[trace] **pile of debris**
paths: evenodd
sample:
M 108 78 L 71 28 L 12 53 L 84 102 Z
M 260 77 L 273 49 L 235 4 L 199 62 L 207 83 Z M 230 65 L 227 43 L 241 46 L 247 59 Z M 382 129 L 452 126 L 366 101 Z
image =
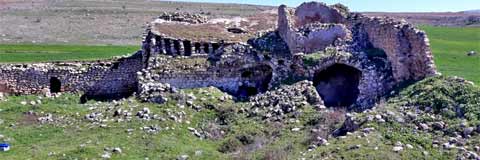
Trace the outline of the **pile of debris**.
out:
M 207 21 L 207 17 L 199 14 L 193 14 L 184 12 L 182 13 L 176 12 L 170 13 L 172 12 L 164 12 L 157 18 L 168 21 L 183 22 L 193 24 L 199 24 L 206 23 Z
M 139 99 L 145 102 L 159 103 L 160 104 L 165 102 L 168 100 L 165 98 L 165 94 L 171 92 L 176 92 L 176 89 L 170 86 L 170 84 L 166 84 L 153 81 L 152 73 L 148 71 L 142 71 L 144 72 L 139 72 L 137 73 L 139 80 L 139 90 L 138 95 L 137 95 Z
M 310 105 L 318 109 L 325 108 L 324 104 L 321 98 L 317 92 L 311 81 L 301 81 L 289 86 L 283 86 L 276 90 L 272 91 L 267 91 L 266 93 L 259 95 L 250 98 L 250 100 L 252 107 L 249 111 L 250 116 L 259 116 L 265 119 L 268 119 L 272 121 L 279 121 L 286 118 L 290 118 L 288 114 L 293 113 L 297 111 L 302 107 Z

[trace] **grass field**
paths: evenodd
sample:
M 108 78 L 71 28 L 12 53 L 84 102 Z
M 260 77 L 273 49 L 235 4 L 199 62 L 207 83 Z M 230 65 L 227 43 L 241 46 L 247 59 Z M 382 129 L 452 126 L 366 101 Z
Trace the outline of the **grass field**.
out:
M 92 60 L 104 59 L 108 59 L 114 57 L 114 56 L 129 55 L 133 53 L 141 47 L 137 46 L 96 46 L 74 45 L 48 45 L 26 44 L 0 44 L 0 63 L 22 63 L 39 62 L 62 61 Z
M 440 27 L 422 26 L 420 28 L 426 31 L 429 37 L 432 49 L 435 57 L 434 58 L 437 68 L 440 72 L 446 75 L 463 77 L 480 85 L 480 55 L 472 56 L 467 56 L 467 52 L 472 51 L 480 52 L 480 27 L 474 28 L 454 28 Z

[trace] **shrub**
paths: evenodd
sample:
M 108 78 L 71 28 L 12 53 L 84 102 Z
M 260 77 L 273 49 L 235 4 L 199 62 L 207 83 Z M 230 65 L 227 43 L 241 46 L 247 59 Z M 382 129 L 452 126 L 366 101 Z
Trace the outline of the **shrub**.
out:
M 428 78 L 408 87 L 401 92 L 399 96 L 395 99 L 406 105 L 420 106 L 421 108 L 432 107 L 435 113 L 443 115 L 447 117 L 464 117 L 470 120 L 480 120 L 480 96 L 480 87 L 471 84 L 460 78 L 452 77 L 439 76 L 437 77 Z

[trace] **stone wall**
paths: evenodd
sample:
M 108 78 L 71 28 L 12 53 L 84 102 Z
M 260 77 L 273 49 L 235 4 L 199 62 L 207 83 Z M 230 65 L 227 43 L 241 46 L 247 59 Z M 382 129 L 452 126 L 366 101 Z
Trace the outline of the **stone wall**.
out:
M 323 50 L 327 47 L 334 44 L 334 43 L 343 39 L 348 39 L 352 36 L 350 32 L 343 23 L 345 19 L 336 9 L 330 8 L 324 4 L 311 2 L 312 3 L 305 3 L 295 10 L 295 16 L 292 15 L 292 11 L 285 6 L 280 6 L 278 10 L 279 15 L 278 22 L 278 30 L 280 35 L 289 47 L 291 53 L 312 53 Z
M 390 91 L 393 85 L 391 73 L 391 65 L 387 62 L 381 66 L 374 63 L 363 54 L 359 52 L 352 52 L 338 51 L 333 48 L 329 48 L 327 52 L 315 54 L 322 54 L 322 57 L 315 60 L 313 64 L 306 64 L 301 60 L 305 55 L 296 55 L 295 65 L 304 67 L 297 68 L 292 71 L 295 76 L 306 77 L 308 80 L 315 81 L 315 74 L 337 64 L 341 64 L 349 66 L 358 70 L 361 72 L 361 76 L 359 80 L 358 89 L 358 97 L 353 109 L 361 110 L 373 105 L 373 104 Z
M 23 94 L 33 94 L 57 90 L 57 83 L 61 83 L 58 92 L 84 92 L 87 99 L 109 99 L 129 96 L 138 91 L 140 99 L 155 102 L 163 102 L 162 93 L 168 91 L 174 92 L 178 88 L 182 89 L 214 86 L 235 96 L 240 100 L 245 100 L 249 97 L 260 93 L 264 93 L 291 81 L 296 82 L 304 80 L 312 81 L 318 92 L 329 106 L 348 107 L 358 110 L 369 108 L 399 84 L 418 80 L 436 73 L 427 36 L 409 24 L 388 19 L 370 18 L 354 13 L 348 13 L 348 9 L 340 5 L 330 6 L 317 2 L 303 3 L 295 11 L 283 5 L 279 7 L 278 30 L 260 34 L 248 40 L 248 44 L 241 42 L 212 42 L 196 41 L 166 36 L 158 31 L 153 32 L 149 26 L 145 33 L 141 50 L 132 56 L 111 61 L 72 63 L 14 64 L 0 65 L 0 92 Z M 373 55 L 371 50 L 381 50 L 385 55 Z M 346 101 L 336 98 L 346 94 Z M 343 86 L 339 81 L 350 84 Z
M 294 26 L 299 27 L 303 26 L 307 24 L 320 22 L 321 23 L 332 23 L 341 24 L 345 22 L 346 20 L 344 16 L 340 11 L 333 7 L 329 6 L 328 7 L 325 3 L 313 2 L 305 2 L 296 8 L 295 13 Z
M 135 73 L 142 68 L 140 52 L 135 55 L 127 58 L 123 58 L 113 61 L 89 62 L 76 62 L 54 63 L 24 64 L 8 64 L 0 65 L 0 86 L 3 86 L 1 92 L 16 94 L 37 94 L 49 92 L 52 85 L 52 79 L 58 79 L 61 84 L 61 92 L 82 92 L 96 96 L 101 96 L 114 97 L 130 93 L 136 89 Z
M 284 5 L 279 7 L 278 31 L 283 40 L 287 43 L 292 54 L 299 53 L 313 53 L 317 51 L 322 51 L 326 47 L 331 45 L 336 47 L 348 45 L 356 51 L 369 53 L 372 49 L 379 49 L 385 52 L 387 58 L 392 65 L 393 74 L 395 81 L 399 84 L 406 82 L 416 81 L 437 74 L 433 60 L 427 35 L 410 24 L 403 21 L 397 21 L 387 18 L 375 18 L 367 17 L 357 13 L 345 13 L 339 10 L 334 6 L 328 6 L 323 3 L 313 2 L 301 4 L 295 11 L 289 9 Z M 325 29 L 324 25 L 333 26 Z
M 367 17 L 360 15 L 353 15 L 349 20 L 348 25 L 351 30 L 356 33 L 355 37 L 357 44 L 364 48 L 368 48 L 370 46 L 381 49 L 385 52 L 389 60 L 392 64 L 394 76 L 397 82 L 409 81 L 414 80 L 418 80 L 437 74 L 430 48 L 429 40 L 424 32 L 403 21 L 395 21 L 392 19 L 376 18 Z

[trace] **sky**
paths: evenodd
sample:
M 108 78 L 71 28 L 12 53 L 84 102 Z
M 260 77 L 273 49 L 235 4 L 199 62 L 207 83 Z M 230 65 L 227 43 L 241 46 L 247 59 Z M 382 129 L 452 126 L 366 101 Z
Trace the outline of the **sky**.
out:
M 328 4 L 341 3 L 349 7 L 351 11 L 365 12 L 366 11 L 391 12 L 455 12 L 469 10 L 480 9 L 480 0 L 319 0 Z M 173 0 L 176 1 L 205 2 L 224 3 L 238 3 L 247 4 L 268 5 L 277 6 L 281 4 L 285 4 L 291 7 L 295 7 L 303 2 L 307 2 L 304 0 Z

